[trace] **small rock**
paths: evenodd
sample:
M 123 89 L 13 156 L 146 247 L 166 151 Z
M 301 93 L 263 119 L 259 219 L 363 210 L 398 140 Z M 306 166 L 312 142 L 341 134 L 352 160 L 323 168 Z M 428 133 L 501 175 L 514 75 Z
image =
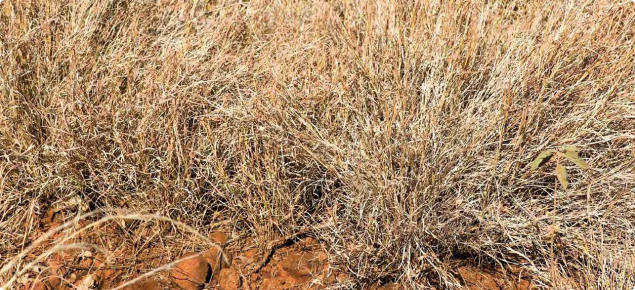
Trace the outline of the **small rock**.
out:
M 53 275 L 48 277 L 48 283 L 53 289 L 57 289 L 61 286 L 62 282 L 61 277 L 56 275 Z
M 228 237 L 225 233 L 218 231 L 210 234 L 210 240 L 217 243 L 222 244 L 226 243 L 228 241 Z
M 261 284 L 260 287 L 260 289 L 285 289 L 284 282 L 284 281 L 274 278 L 265 278 Z
M 189 257 L 196 255 L 197 256 L 178 263 L 172 271 L 172 275 L 175 280 L 176 284 L 185 290 L 198 290 L 203 289 L 205 283 L 207 282 L 211 275 L 211 268 L 207 261 L 200 255 L 193 253 L 189 253 L 182 256 L 182 258 Z
M 35 281 L 30 284 L 27 284 L 24 289 L 29 290 L 46 290 L 48 289 L 45 283 L 42 282 L 38 280 L 39 281 Z
M 230 268 L 225 268 L 221 270 L 218 278 L 219 284 L 218 289 L 223 290 L 236 290 L 240 289 L 240 275 L 237 270 L 233 267 L 228 267 Z M 265 289 L 267 288 L 262 288 Z
M 240 256 L 236 258 L 241 258 L 243 264 L 254 264 L 260 261 L 261 260 L 261 256 L 258 248 L 251 248 L 243 253 L 241 256 Z
M 312 254 L 304 253 L 292 253 L 286 257 L 281 261 L 279 265 L 281 269 L 280 270 L 285 272 L 299 280 L 303 280 L 310 279 L 313 273 L 317 273 L 321 265 L 319 261 L 312 256 Z
M 117 271 L 110 269 L 101 269 L 95 272 L 95 274 L 97 279 L 98 289 L 101 290 L 114 288 L 115 282 L 120 275 L 121 275 L 121 271 Z
M 75 273 L 71 273 L 67 278 L 67 281 L 71 283 L 72 283 L 76 282 L 78 277 L 77 276 Z
M 336 281 L 341 283 L 343 282 L 347 282 L 352 280 L 350 276 L 345 273 L 339 273 L 335 278 Z
M 48 263 L 48 270 L 52 273 L 58 275 L 63 275 L 65 272 L 64 262 L 59 260 L 53 259 Z
M 303 244 L 306 246 L 319 245 L 319 243 L 315 238 L 311 237 L 308 237 L 303 240 Z
M 133 284 L 124 288 L 124 290 L 160 290 L 162 289 L 157 281 L 151 280 L 144 280 L 146 281 L 141 281 Z
M 96 282 L 93 276 L 94 275 L 88 275 L 82 279 L 75 287 L 76 290 L 90 290 L 94 287 Z
M 81 258 L 80 259 L 78 265 L 81 267 L 87 268 L 91 268 L 95 265 L 92 264 L 94 263 L 93 258 L 89 257 L 83 257 Z
M 378 284 L 371 285 L 370 289 L 368 290 L 395 290 L 399 289 L 398 284 L 389 284 L 383 285 L 376 283 Z
M 229 267 L 231 264 L 231 256 L 228 252 L 224 251 L 222 256 L 219 251 L 216 247 L 212 247 L 206 251 L 202 253 L 202 257 L 207 261 L 211 268 L 214 276 L 218 275 L 221 269 Z

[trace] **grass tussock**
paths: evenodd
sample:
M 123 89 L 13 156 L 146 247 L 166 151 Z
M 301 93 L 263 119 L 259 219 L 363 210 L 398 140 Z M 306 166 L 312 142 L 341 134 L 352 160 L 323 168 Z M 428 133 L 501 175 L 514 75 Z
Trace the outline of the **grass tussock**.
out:
M 551 289 L 632 289 L 635 285 L 635 5 L 630 1 L 416 1 L 228 1 L 75 1 L 5 0 L 0 6 L 0 260 L 1 264 L 19 254 L 47 208 L 55 207 L 72 217 L 96 210 L 116 215 L 119 210 L 163 215 L 205 232 L 206 225 L 228 219 L 237 233 L 256 237 L 262 242 L 284 236 L 308 226 L 332 222 L 333 226 L 313 232 L 329 249 L 332 265 L 354 276 L 359 286 L 376 281 L 395 281 L 411 289 L 434 287 L 461 289 L 460 282 L 453 274 L 452 261 L 468 261 L 476 266 L 515 265 L 535 277 L 538 286 Z M 528 166 L 540 151 L 565 144 L 575 145 L 592 169 L 583 171 L 569 165 L 569 189 L 556 188 L 552 165 L 537 171 Z M 8 280 L 26 261 L 3 273 L 0 282 Z

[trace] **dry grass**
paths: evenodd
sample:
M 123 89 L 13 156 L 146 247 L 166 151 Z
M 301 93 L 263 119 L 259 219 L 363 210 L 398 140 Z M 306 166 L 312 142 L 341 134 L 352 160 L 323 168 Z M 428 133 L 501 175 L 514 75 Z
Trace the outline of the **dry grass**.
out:
M 208 224 L 229 219 L 237 233 L 255 236 L 261 243 L 291 234 L 301 228 L 330 221 L 337 225 L 314 232 L 329 248 L 333 265 L 351 274 L 360 286 L 378 280 L 396 281 L 414 290 L 434 286 L 449 289 L 461 288 L 452 273 L 453 261 L 468 260 L 479 266 L 517 265 L 536 277 L 545 289 L 633 289 L 635 282 L 635 6 L 631 1 L 485 1 L 374 1 L 222 1 L 77 1 L 5 0 L 0 11 L 0 264 L 19 254 L 46 209 L 54 206 L 71 216 L 97 210 L 116 215 L 119 209 L 170 217 L 205 233 Z M 593 169 L 584 171 L 570 167 L 570 189 L 555 189 L 551 167 L 532 172 L 527 165 L 539 151 L 564 144 L 575 144 Z M 24 264 L 0 277 L 5 282 Z

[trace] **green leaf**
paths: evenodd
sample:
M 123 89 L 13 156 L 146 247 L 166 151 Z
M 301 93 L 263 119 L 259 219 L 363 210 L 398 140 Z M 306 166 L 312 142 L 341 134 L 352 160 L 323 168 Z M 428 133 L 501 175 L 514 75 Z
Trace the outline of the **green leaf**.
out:
M 578 157 L 576 153 L 575 155 L 568 153 L 564 153 L 564 156 L 568 159 L 574 163 L 579 167 L 583 169 L 588 169 L 589 167 L 587 163 L 583 160 Z
M 538 156 L 531 164 L 531 168 L 533 169 L 537 169 L 540 166 L 544 164 L 550 160 L 550 159 L 554 154 L 555 153 L 554 150 L 545 150 L 547 151 L 542 151 Z
M 563 153 L 572 152 L 576 154 L 576 156 L 578 151 L 579 151 L 577 147 L 572 145 L 563 145 L 562 147 L 561 145 L 560 151 Z
M 565 190 L 566 188 L 567 190 L 568 185 L 566 168 L 563 166 L 559 164 L 557 164 L 556 169 L 556 175 L 559 181 Z
M 566 158 L 577 165 L 579 167 L 583 169 L 585 169 L 589 168 L 588 164 L 578 156 L 578 152 L 577 148 L 573 146 L 566 145 L 561 148 L 561 150 Z

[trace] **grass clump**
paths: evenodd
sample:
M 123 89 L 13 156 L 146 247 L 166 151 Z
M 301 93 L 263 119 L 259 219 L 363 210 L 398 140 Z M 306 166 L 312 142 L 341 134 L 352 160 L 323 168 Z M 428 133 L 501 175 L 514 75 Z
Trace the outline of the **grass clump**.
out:
M 386 279 L 413 289 L 433 287 L 461 289 L 451 261 L 464 260 L 478 266 L 514 265 L 536 277 L 538 286 L 551 289 L 630 289 L 634 287 L 635 157 L 635 8 L 630 1 L 373 1 L 120 1 L 4 1 L 0 6 L 0 229 L 0 262 L 17 256 L 47 208 L 55 207 L 73 216 L 96 210 L 117 215 L 117 210 L 163 215 L 203 231 L 208 224 L 230 219 L 235 231 L 264 241 L 284 237 L 308 226 L 330 222 L 334 225 L 313 232 L 329 248 L 332 265 L 351 274 L 360 285 Z M 530 169 L 530 163 L 544 148 L 574 144 L 592 170 L 570 169 L 571 183 L 566 191 L 554 189 L 555 175 Z

